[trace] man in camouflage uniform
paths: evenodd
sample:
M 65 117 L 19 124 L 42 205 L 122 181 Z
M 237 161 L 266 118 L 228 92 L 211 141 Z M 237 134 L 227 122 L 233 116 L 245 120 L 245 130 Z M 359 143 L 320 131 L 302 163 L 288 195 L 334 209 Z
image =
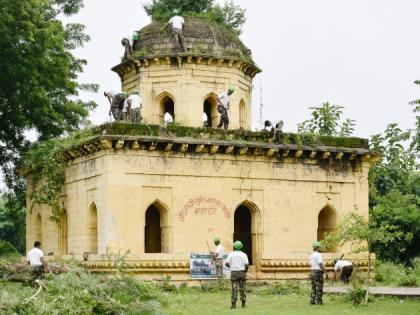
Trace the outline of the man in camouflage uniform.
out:
M 220 242 L 220 237 L 215 236 L 214 241 L 215 246 L 216 244 L 216 250 L 215 252 L 211 252 L 212 258 L 212 259 L 215 263 L 217 278 L 218 278 L 220 282 L 223 278 L 223 262 L 224 250 L 223 246 Z
M 117 92 L 106 91 L 108 92 L 104 92 L 104 96 L 107 97 L 108 100 L 110 104 L 109 116 L 112 112 L 112 114 L 115 120 L 123 120 L 123 110 L 125 101 L 127 98 L 127 93 L 125 92 L 115 93 Z
M 224 92 L 218 95 L 217 101 L 218 103 L 217 110 L 221 115 L 219 125 L 216 127 L 221 129 L 222 125 L 224 129 L 228 129 L 229 121 L 228 112 L 230 104 L 230 96 L 234 93 L 235 89 L 234 87 L 230 87 L 227 92 Z
M 237 295 L 238 287 L 240 292 L 240 297 L 242 304 L 242 308 L 245 308 L 246 302 L 246 295 L 245 291 L 246 285 L 246 274 L 248 269 L 249 263 L 247 255 L 240 250 L 243 248 L 243 244 L 239 241 L 235 241 L 233 245 L 234 251 L 227 256 L 226 262 L 226 266 L 231 269 L 231 283 L 232 287 L 231 302 L 231 307 L 232 309 L 236 308 Z
M 321 245 L 319 241 L 313 243 L 313 251 L 310 256 L 311 272 L 311 284 L 312 288 L 311 293 L 310 304 L 315 305 L 315 304 L 322 305 L 323 303 L 322 297 L 323 293 L 323 287 L 324 281 L 323 277 L 324 275 L 325 269 L 322 256 L 320 253 L 320 247 Z

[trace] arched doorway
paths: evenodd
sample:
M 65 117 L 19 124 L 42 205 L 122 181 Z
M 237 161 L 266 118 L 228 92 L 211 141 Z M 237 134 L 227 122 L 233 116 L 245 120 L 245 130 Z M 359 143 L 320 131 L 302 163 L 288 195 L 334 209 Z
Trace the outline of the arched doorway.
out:
M 162 253 L 162 248 L 161 217 L 159 209 L 153 204 L 146 210 L 145 217 L 145 239 L 144 237 L 145 245 L 145 253 Z
M 246 128 L 246 108 L 245 103 L 243 99 L 241 99 L 239 106 L 239 124 L 240 128 Z
M 97 209 L 95 203 L 92 203 L 91 208 L 90 206 L 89 221 L 88 225 L 89 229 L 89 245 L 89 253 L 97 254 L 98 252 L 98 226 L 97 213 Z
M 68 221 L 67 212 L 64 208 L 60 223 L 60 249 L 61 255 L 67 255 L 68 253 Z
M 174 101 L 172 97 L 171 97 L 166 93 L 165 93 L 160 97 L 158 98 L 159 116 L 160 123 L 161 122 L 175 122 L 175 114 Z
M 244 246 L 242 250 L 244 252 L 248 255 L 250 265 L 254 264 L 253 263 L 254 251 L 253 253 L 252 230 L 252 214 L 250 209 L 244 205 L 240 205 L 236 210 L 234 216 L 234 230 L 233 241 L 240 240 Z
M 42 233 L 42 219 L 40 214 L 38 213 L 35 220 L 35 230 L 34 228 L 35 234 L 34 232 L 35 241 L 38 241 L 42 243 L 40 244 L 43 244 Z
M 336 213 L 331 207 L 327 206 L 326 206 L 319 212 L 318 219 L 317 240 L 320 241 L 324 240 L 327 234 L 329 234 L 335 231 L 337 223 L 337 217 Z M 326 250 L 333 251 L 334 251 L 333 247 Z
M 207 127 L 211 127 L 213 128 L 217 127 L 218 122 L 217 101 L 217 96 L 214 94 L 210 94 L 205 100 L 203 104 L 203 117 L 206 117 L 206 120 L 203 121 L 203 126 Z

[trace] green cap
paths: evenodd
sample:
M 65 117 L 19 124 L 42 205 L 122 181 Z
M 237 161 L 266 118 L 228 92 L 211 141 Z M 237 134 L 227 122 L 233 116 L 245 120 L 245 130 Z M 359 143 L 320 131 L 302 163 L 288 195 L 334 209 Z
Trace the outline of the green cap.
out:
M 179 10 L 178 9 L 174 9 L 172 12 L 173 15 L 178 15 L 179 14 Z
M 219 236 L 215 236 L 214 238 L 214 242 L 220 242 L 220 237 Z
M 336 258 L 332 261 L 334 261 L 334 266 L 339 260 L 340 259 Z
M 134 40 L 138 40 L 139 38 L 139 34 L 136 32 L 134 32 L 132 36 L 133 41 Z
M 315 250 L 315 248 L 320 248 L 321 247 L 321 243 L 319 241 L 315 241 L 316 242 L 313 242 L 312 246 Z
M 235 241 L 233 245 L 234 248 L 238 250 L 242 249 L 243 247 L 243 245 L 241 241 Z
M 229 91 L 234 92 L 235 91 L 235 87 L 234 86 L 230 86 L 228 90 Z

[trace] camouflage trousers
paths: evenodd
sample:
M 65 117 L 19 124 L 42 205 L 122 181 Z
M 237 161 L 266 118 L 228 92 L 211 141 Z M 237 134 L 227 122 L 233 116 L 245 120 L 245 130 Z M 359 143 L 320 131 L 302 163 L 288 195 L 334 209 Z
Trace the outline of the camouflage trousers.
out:
M 141 115 L 140 108 L 133 108 L 135 109 L 131 109 L 130 118 L 131 122 L 136 123 L 140 123 L 140 121 L 144 118 Z
M 183 30 L 175 28 L 173 30 L 173 36 L 175 43 L 177 49 L 182 49 L 182 51 L 187 51 L 185 44 L 183 32 Z
M 223 259 L 216 259 L 215 263 L 216 269 L 216 274 L 218 279 L 221 280 L 223 279 Z
M 115 120 L 122 120 L 123 118 L 123 113 L 119 108 L 118 106 L 113 104 L 111 107 L 111 112 Z
M 310 303 L 313 304 L 323 304 L 322 296 L 323 294 L 323 286 L 324 282 L 323 275 L 323 271 L 319 270 L 312 270 L 311 275 L 311 286 L 312 286 Z
M 238 288 L 239 287 L 240 294 L 240 298 L 241 302 L 245 302 L 246 300 L 246 295 L 245 291 L 246 287 L 246 271 L 232 271 L 231 274 L 231 283 L 232 287 L 231 302 L 235 304 L 237 300 Z
M 32 266 L 31 268 L 32 282 L 35 282 L 35 280 L 42 279 L 44 277 L 45 271 L 45 267 L 42 265 L 38 266 Z
M 217 108 L 217 110 L 221 115 L 219 125 L 216 127 L 221 128 L 223 125 L 224 129 L 228 129 L 229 121 L 229 119 L 227 109 L 222 106 L 219 105 Z

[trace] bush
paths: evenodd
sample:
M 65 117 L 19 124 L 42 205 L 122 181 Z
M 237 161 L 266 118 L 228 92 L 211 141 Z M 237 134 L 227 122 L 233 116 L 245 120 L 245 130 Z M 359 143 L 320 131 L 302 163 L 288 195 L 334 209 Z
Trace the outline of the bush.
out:
M 358 287 L 354 287 L 345 294 L 344 299 L 347 303 L 348 302 L 355 304 L 360 304 L 362 303 L 364 299 L 366 294 L 366 290 L 364 288 Z
M 416 258 L 413 262 L 413 267 L 407 267 L 403 265 L 396 264 L 388 262 L 377 262 L 375 273 L 375 280 L 380 283 L 384 285 L 397 286 L 420 286 L 420 258 Z
M 307 294 L 309 290 L 307 286 L 297 282 L 291 281 L 286 281 L 288 282 L 277 283 L 274 285 L 268 287 L 260 291 L 261 294 L 266 295 L 288 295 Z
M 0 257 L 6 257 L 19 255 L 18 251 L 16 249 L 13 245 L 6 241 L 0 239 Z

